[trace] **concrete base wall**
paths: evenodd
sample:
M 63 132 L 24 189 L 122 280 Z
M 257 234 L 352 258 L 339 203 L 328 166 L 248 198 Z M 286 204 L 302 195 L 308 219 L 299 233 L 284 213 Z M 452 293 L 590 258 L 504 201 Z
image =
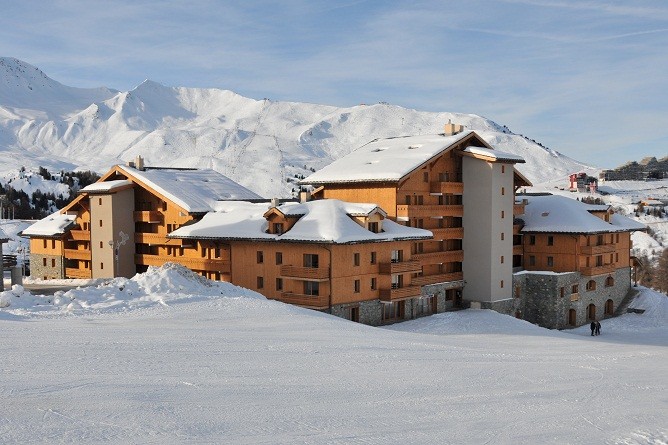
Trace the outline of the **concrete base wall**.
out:
M 30 259 L 31 276 L 38 279 L 60 279 L 65 278 L 64 273 L 64 257 L 54 255 L 36 254 L 32 253 Z M 46 267 L 44 264 L 44 259 L 46 259 Z

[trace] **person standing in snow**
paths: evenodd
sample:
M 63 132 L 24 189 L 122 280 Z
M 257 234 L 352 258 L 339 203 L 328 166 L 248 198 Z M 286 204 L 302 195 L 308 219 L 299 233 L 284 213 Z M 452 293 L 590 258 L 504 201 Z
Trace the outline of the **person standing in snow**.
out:
M 596 324 L 595 333 L 596 335 L 600 335 L 601 325 L 599 321 L 597 321 Z
M 590 325 L 591 332 L 591 336 L 595 336 L 596 324 L 593 320 Z

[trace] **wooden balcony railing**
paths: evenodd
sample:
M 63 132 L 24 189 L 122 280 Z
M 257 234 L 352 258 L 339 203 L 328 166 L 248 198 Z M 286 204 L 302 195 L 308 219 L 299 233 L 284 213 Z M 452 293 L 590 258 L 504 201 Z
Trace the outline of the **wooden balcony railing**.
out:
M 515 203 L 513 207 L 513 215 L 516 216 L 521 215 L 525 213 L 525 204 L 523 203 Z
M 581 246 L 581 253 L 587 255 L 597 255 L 607 253 L 613 253 L 616 248 L 616 244 L 602 244 L 604 245 L 590 246 Z
M 452 251 L 444 251 L 425 253 L 413 254 L 411 259 L 420 261 L 421 265 L 430 264 L 435 264 L 453 262 L 459 262 L 463 261 L 463 257 L 464 255 L 463 250 L 456 250 Z
M 514 245 L 513 248 L 513 255 L 523 255 L 523 252 L 524 250 L 522 245 Z
M 180 264 L 192 270 L 198 270 L 214 272 L 227 273 L 231 273 L 231 267 L 229 261 L 225 261 L 220 259 L 194 258 L 165 256 L 144 254 L 135 254 L 135 261 L 137 264 L 153 266 L 161 266 L 166 263 L 169 262 Z
M 464 185 L 463 182 L 447 182 L 437 181 L 430 183 L 430 193 L 437 194 L 452 194 L 459 195 L 463 194 Z
M 162 214 L 157 211 L 135 211 L 133 215 L 135 223 L 136 222 L 159 223 L 162 221 Z
M 151 233 L 135 232 L 134 239 L 136 243 L 145 244 L 159 245 L 163 245 L 182 246 L 182 240 L 178 239 L 168 238 L 164 235 L 159 234 L 155 233 Z
M 280 297 L 275 300 L 277 300 L 286 303 L 314 309 L 329 309 L 329 295 L 312 295 L 298 294 L 287 292 L 283 292 Z
M 381 274 L 394 274 L 412 272 L 416 272 L 421 270 L 421 263 L 418 261 L 404 261 L 400 262 L 380 263 L 379 266 L 379 270 Z
M 78 279 L 88 279 L 92 278 L 92 274 L 90 269 L 65 268 L 65 275 L 67 278 Z
M 590 276 L 606 274 L 614 272 L 616 268 L 615 264 L 607 264 L 607 265 L 591 267 L 584 267 L 580 269 L 581 274 L 586 276 Z
M 91 251 L 87 250 L 68 249 L 64 249 L 64 257 L 68 259 L 83 260 L 91 260 Z
M 410 218 L 430 217 L 447 216 L 453 216 L 458 217 L 463 216 L 463 205 L 397 205 L 397 217 Z
M 456 227 L 454 228 L 443 228 L 429 229 L 433 234 L 434 240 L 464 239 L 464 227 Z
M 411 298 L 419 297 L 421 294 L 421 290 L 420 286 L 410 285 L 412 286 L 408 286 L 394 289 L 380 289 L 379 294 L 380 300 L 385 301 L 392 301 L 404 299 Z
M 71 240 L 80 241 L 90 241 L 91 238 L 90 231 L 82 230 L 72 230 L 69 232 Z
M 280 275 L 285 278 L 290 278 L 308 281 L 325 281 L 329 279 L 329 268 L 320 268 L 302 267 L 287 265 L 283 265 L 280 269 Z
M 411 278 L 411 284 L 417 286 L 421 286 L 442 283 L 457 281 L 463 281 L 463 272 L 456 272 L 454 273 L 442 274 L 434 275 L 430 275 L 415 277 Z

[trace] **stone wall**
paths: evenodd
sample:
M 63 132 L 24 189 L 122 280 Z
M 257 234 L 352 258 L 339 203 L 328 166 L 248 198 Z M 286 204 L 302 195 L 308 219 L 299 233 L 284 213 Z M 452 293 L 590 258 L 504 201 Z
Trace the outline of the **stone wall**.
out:
M 331 314 L 342 318 L 349 319 L 351 318 L 351 308 L 359 307 L 359 322 L 366 325 L 377 326 L 381 325 L 382 317 L 382 303 L 378 300 L 372 300 L 370 301 L 364 301 L 357 303 L 336 305 L 332 307 Z
M 31 276 L 38 279 L 59 279 L 64 278 L 64 258 L 60 256 L 54 255 L 39 254 L 31 253 L 30 266 Z

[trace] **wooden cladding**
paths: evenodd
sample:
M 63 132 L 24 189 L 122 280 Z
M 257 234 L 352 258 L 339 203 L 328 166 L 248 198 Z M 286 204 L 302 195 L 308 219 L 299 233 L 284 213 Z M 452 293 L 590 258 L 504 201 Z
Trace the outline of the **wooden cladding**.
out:
M 616 248 L 616 244 L 602 244 L 604 245 L 588 246 L 581 246 L 581 253 L 587 255 L 598 255 L 606 253 L 610 253 L 615 252 Z
M 280 277 L 306 280 L 323 281 L 328 280 L 330 276 L 328 268 L 299 267 L 297 266 L 283 265 L 280 269 Z
M 200 258 L 176 257 L 166 257 L 159 255 L 139 254 L 135 254 L 135 262 L 138 264 L 153 266 L 161 266 L 167 262 L 173 262 L 187 267 L 192 270 L 208 271 L 215 272 L 225 273 L 229 274 L 232 270 L 228 261 Z
M 72 230 L 69 232 L 70 238 L 71 240 L 78 241 L 90 241 L 91 237 L 90 231 L 84 230 Z
M 380 300 L 385 301 L 392 301 L 418 297 L 421 295 L 421 290 L 420 286 L 407 286 L 399 288 L 391 289 L 381 289 L 379 292 L 380 296 Z
M 584 267 L 580 268 L 581 275 L 591 276 L 612 273 L 616 270 L 615 264 L 609 264 L 607 265 L 598 266 L 592 267 Z
M 314 309 L 325 309 L 329 308 L 329 297 L 326 295 L 311 295 L 299 294 L 288 292 L 283 292 L 277 300 L 282 302 L 301 306 Z
M 65 274 L 66 278 L 77 279 L 88 279 L 92 278 L 92 273 L 90 269 L 65 268 Z
M 182 246 L 182 239 L 174 239 L 168 238 L 164 235 L 159 234 L 155 233 L 149 233 L 135 232 L 134 238 L 135 242 L 141 244 L 163 245 Z
M 404 262 L 399 262 L 379 263 L 379 270 L 381 274 L 394 274 L 421 271 L 421 263 L 418 261 L 402 261 Z
M 452 216 L 459 217 L 463 216 L 463 205 L 421 205 L 418 204 L 414 205 L 397 205 L 397 217 L 410 218 Z
M 64 250 L 64 256 L 66 259 L 83 260 L 91 260 L 91 252 L 92 251 L 88 250 L 65 249 Z
M 464 238 L 464 227 L 455 227 L 453 228 L 437 228 L 429 229 L 433 234 L 434 240 L 462 239 Z
M 137 222 L 158 223 L 162 223 L 162 214 L 157 211 L 135 211 L 133 213 L 134 221 Z
M 515 203 L 513 206 L 513 215 L 516 216 L 521 215 L 525 213 L 525 204 L 523 203 Z
M 430 182 L 430 193 L 437 194 L 454 194 L 459 195 L 463 194 L 464 186 L 463 182 L 444 182 L 439 181 L 435 182 Z
M 419 286 L 429 285 L 433 284 L 458 281 L 463 281 L 463 272 L 456 272 L 454 273 L 444 274 L 430 275 L 415 277 L 411 279 L 411 284 Z
M 459 262 L 463 261 L 464 254 L 463 250 L 454 250 L 452 251 L 443 251 L 427 253 L 415 254 L 412 255 L 413 260 L 418 260 L 423 265 L 428 264 L 432 264 L 454 262 Z

